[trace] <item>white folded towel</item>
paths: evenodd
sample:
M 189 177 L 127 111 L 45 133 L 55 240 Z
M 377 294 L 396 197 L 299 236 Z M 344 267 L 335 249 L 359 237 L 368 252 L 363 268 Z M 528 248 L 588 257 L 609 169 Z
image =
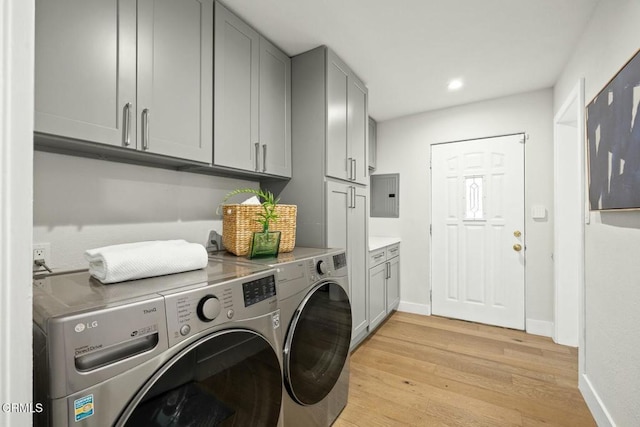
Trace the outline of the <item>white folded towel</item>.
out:
M 85 257 L 89 262 L 89 273 L 94 277 L 105 284 L 194 270 L 206 267 L 208 263 L 208 256 L 206 250 L 202 245 L 181 240 L 170 240 L 168 241 L 149 241 L 115 245 L 92 249 L 85 251 Z

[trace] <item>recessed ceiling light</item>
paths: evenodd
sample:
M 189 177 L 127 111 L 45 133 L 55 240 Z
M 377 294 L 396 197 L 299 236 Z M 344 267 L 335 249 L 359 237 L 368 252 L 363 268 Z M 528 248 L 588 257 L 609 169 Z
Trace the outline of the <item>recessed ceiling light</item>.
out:
M 462 80 L 458 79 L 454 79 L 449 82 L 448 87 L 449 90 L 456 90 L 460 89 L 463 85 L 463 84 Z

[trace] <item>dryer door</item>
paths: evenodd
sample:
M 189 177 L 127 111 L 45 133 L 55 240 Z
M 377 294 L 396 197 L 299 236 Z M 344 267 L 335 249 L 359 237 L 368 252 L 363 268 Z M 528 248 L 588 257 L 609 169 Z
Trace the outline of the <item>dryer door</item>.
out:
M 341 286 L 334 282 L 325 282 L 317 285 L 309 292 L 296 311 L 290 323 L 284 349 L 284 360 L 285 382 L 287 389 L 294 400 L 303 405 L 312 405 L 322 400 L 334 387 L 342 371 L 349 352 L 352 325 L 351 310 L 347 294 Z
M 264 337 L 250 330 L 232 329 L 212 334 L 199 340 L 179 353 L 160 369 L 129 405 L 118 425 L 133 426 L 226 426 L 277 426 L 279 418 L 282 396 L 282 377 L 278 358 L 274 349 Z

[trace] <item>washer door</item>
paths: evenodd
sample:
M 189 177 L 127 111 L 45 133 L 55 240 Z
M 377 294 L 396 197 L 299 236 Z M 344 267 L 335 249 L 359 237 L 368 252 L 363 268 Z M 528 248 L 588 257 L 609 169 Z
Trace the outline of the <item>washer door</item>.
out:
M 351 311 L 348 296 L 342 287 L 333 281 L 317 284 L 307 295 L 293 315 L 287 334 L 284 351 L 285 386 L 294 400 L 303 405 L 312 405 L 322 400 L 334 387 L 343 369 L 350 348 L 352 322 Z
M 150 380 L 129 405 L 118 425 L 160 427 L 191 426 L 276 426 L 279 419 L 282 396 L 281 371 L 277 355 L 271 345 L 259 334 L 248 330 L 232 329 L 212 334 L 194 343 L 175 356 Z

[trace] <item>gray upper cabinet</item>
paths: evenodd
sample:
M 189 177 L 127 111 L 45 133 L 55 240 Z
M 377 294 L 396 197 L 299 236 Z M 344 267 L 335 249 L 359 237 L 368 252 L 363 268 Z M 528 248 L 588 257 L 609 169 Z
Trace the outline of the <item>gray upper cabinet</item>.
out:
M 367 143 L 367 104 L 368 90 L 362 82 L 334 52 L 327 49 L 326 57 L 327 103 L 327 142 L 326 175 L 335 178 L 366 184 L 367 180 L 368 168 L 366 155 Z
M 213 26 L 213 0 L 190 0 L 177 2 L 169 0 L 138 0 L 138 94 L 137 98 L 139 127 L 137 134 L 138 148 L 155 153 L 210 163 L 212 154 Z
M 291 177 L 292 168 L 291 143 L 291 59 L 279 49 L 262 37 L 260 41 L 259 116 L 259 130 L 262 159 L 262 172 L 268 174 Z
M 290 122 L 291 78 L 291 62 L 289 57 L 261 36 L 242 20 L 220 4 L 215 4 L 214 131 L 214 150 L 213 161 L 215 165 L 264 174 L 291 177 L 291 126 Z
M 217 2 L 215 6 L 214 103 L 214 164 L 245 170 L 259 171 L 258 156 L 259 147 L 258 136 L 258 124 L 259 46 L 260 38 L 258 33 Z
M 124 144 L 124 118 L 135 115 L 136 85 L 136 2 L 67 0 L 37 0 L 36 5 L 35 40 L 35 132 L 120 146 Z M 135 136 L 136 122 L 131 120 L 128 130 Z
M 189 0 L 178 3 L 167 0 L 146 0 L 132 1 L 38 0 L 36 7 L 35 131 L 41 134 L 94 142 L 206 163 L 211 163 L 212 148 L 213 0 Z

